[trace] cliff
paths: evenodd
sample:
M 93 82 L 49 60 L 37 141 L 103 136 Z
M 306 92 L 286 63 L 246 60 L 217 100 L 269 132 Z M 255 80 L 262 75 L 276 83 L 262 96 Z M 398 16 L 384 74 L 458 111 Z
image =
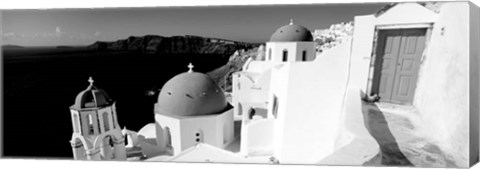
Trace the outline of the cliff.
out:
M 241 71 L 243 66 L 248 59 L 251 58 L 254 60 L 264 60 L 265 54 L 265 49 L 264 45 L 259 45 L 261 46 L 257 47 L 247 50 L 238 50 L 233 54 L 231 55 L 227 64 L 207 73 L 217 84 L 227 92 L 231 92 L 231 85 L 232 75 L 234 72 Z
M 147 35 L 141 37 L 131 36 L 127 39 L 123 39 L 112 42 L 106 42 L 98 41 L 86 48 L 100 50 L 116 50 L 137 51 L 150 54 L 161 54 L 165 53 L 170 54 L 187 54 L 191 53 L 198 54 L 215 54 L 230 55 L 237 50 L 242 49 L 249 49 L 255 47 L 255 44 L 212 38 L 201 37 L 188 35 L 184 36 L 178 36 L 166 37 L 155 35 Z

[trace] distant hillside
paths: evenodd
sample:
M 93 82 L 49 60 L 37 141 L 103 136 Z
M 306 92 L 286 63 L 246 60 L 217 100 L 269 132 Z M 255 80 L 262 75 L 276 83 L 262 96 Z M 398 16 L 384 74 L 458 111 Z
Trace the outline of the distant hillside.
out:
M 24 48 L 24 47 L 17 45 L 2 45 L 2 49 L 15 49 Z
M 166 37 L 155 35 L 140 36 L 142 37 L 133 36 L 113 42 L 105 42 L 99 41 L 86 47 L 90 49 L 103 50 L 117 50 L 138 51 L 143 53 L 156 54 L 163 54 L 161 53 L 174 54 L 225 54 L 229 56 L 238 49 L 249 49 L 254 47 L 257 45 L 255 44 L 213 38 L 208 38 L 204 37 L 187 35 L 185 36 L 178 36 Z

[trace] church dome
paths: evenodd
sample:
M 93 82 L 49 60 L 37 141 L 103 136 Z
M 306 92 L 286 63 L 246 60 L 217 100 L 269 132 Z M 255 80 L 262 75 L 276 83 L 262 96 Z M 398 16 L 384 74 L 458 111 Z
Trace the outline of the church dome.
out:
M 227 108 L 227 102 L 223 91 L 210 77 L 205 74 L 196 72 L 185 72 L 187 73 L 182 73 L 174 77 L 165 83 L 161 90 L 156 107 L 157 113 L 180 116 L 193 116 L 213 114 L 221 112 Z
M 291 22 L 289 25 L 286 25 L 279 28 L 271 35 L 270 42 L 292 42 L 305 41 L 309 42 L 313 41 L 313 37 L 311 32 L 306 28 L 302 26 L 298 25 L 296 25 Z
M 84 90 L 79 93 L 76 98 L 74 104 L 71 108 L 78 110 L 83 109 L 88 109 L 99 108 L 111 105 L 112 101 L 104 90 L 99 89 L 95 86 L 93 85 L 93 81 L 90 76 L 89 83 L 90 81 L 90 85 Z

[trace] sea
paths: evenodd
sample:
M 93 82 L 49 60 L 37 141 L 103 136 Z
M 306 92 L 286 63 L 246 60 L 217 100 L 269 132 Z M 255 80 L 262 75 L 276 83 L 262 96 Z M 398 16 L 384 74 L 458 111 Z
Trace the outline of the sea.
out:
M 91 76 L 94 81 L 94 85 L 106 91 L 116 103 L 118 120 L 121 127 L 137 131 L 147 124 L 154 122 L 154 105 L 157 100 L 158 92 L 166 81 L 178 74 L 188 71 L 187 65 L 192 62 L 194 71 L 206 73 L 227 63 L 230 54 L 147 54 L 135 51 L 100 51 L 89 49 L 85 47 L 24 47 L 22 48 L 2 49 L 3 115 L 3 156 L 7 158 L 35 158 L 72 159 L 73 155 L 71 146 L 69 142 L 72 134 L 72 125 L 69 107 L 73 105 L 77 94 L 88 87 L 89 83 L 87 79 Z

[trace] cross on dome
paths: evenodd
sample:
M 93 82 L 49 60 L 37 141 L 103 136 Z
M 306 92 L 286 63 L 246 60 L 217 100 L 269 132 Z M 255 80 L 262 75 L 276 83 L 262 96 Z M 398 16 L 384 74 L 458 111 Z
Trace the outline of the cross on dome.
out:
M 192 63 L 188 63 L 190 64 L 187 66 L 189 69 L 188 73 L 189 71 L 189 73 L 193 72 L 193 67 L 194 67 Z
M 288 25 L 293 25 L 293 19 L 290 19 L 290 24 Z
M 88 80 L 88 81 L 90 84 L 90 86 L 92 86 L 94 81 L 92 77 L 90 76 Z

